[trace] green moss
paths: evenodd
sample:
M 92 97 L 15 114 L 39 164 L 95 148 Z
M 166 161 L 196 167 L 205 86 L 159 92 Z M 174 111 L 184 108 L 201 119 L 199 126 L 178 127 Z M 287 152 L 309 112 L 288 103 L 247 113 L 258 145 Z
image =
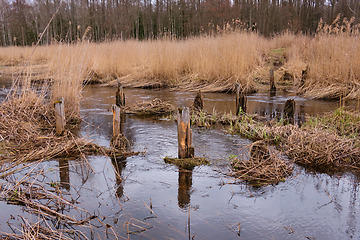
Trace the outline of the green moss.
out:
M 179 167 L 179 168 L 191 170 L 196 166 L 205 165 L 210 165 L 209 161 L 204 158 L 197 157 L 185 159 L 173 158 L 166 156 L 164 159 L 165 163 L 173 164 Z

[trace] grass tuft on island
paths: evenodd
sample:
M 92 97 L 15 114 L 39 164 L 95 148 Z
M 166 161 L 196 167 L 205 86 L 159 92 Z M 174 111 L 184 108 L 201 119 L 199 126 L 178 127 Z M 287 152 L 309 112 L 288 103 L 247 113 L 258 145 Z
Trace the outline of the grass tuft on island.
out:
M 192 170 L 194 167 L 204 165 L 210 165 L 210 162 L 204 158 L 199 157 L 187 158 L 188 159 L 171 158 L 167 156 L 164 159 L 165 163 L 167 163 L 175 165 L 183 169 Z
M 228 127 L 228 131 L 234 134 L 238 134 L 253 141 L 262 140 L 269 144 L 275 145 L 278 149 L 287 155 L 293 162 L 307 166 L 317 167 L 338 168 L 350 167 L 352 168 L 360 166 L 360 141 L 359 137 L 360 131 L 360 113 L 355 111 L 350 111 L 343 108 L 338 108 L 335 112 L 315 117 L 308 117 L 306 121 L 301 127 L 296 125 L 286 124 L 282 119 L 279 121 L 265 121 L 256 115 L 242 114 L 238 116 L 227 114 L 220 116 L 215 113 L 211 114 L 201 111 L 192 113 L 191 120 L 193 125 L 209 127 L 219 123 Z

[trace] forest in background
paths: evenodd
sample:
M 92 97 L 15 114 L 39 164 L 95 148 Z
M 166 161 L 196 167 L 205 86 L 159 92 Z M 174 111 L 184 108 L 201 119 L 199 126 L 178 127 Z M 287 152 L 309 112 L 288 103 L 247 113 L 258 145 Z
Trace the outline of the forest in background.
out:
M 320 19 L 329 24 L 340 14 L 348 19 L 355 17 L 360 13 L 360 2 L 356 0 L 65 0 L 0 0 L 0 46 L 20 45 L 24 46 L 35 44 L 53 15 L 54 17 L 40 44 L 49 44 L 53 42 L 65 42 L 69 43 L 76 42 L 86 33 L 87 38 L 95 42 L 132 39 L 161 39 L 165 38 L 180 39 L 206 34 L 213 35 L 220 31 L 239 29 L 246 29 L 258 32 L 266 36 L 272 35 L 287 30 L 297 33 L 311 34 L 315 32 Z M 355 23 L 359 23 L 356 18 Z

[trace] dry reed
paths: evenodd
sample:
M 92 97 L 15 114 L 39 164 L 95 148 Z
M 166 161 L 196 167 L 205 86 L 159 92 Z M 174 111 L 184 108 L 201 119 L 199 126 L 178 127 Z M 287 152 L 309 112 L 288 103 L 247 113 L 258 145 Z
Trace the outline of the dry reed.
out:
M 56 44 L 48 46 L 40 46 L 32 57 L 30 65 L 43 64 L 49 71 L 48 76 L 43 74 L 38 78 L 57 80 L 64 82 L 77 79 L 75 89 L 79 87 L 82 81 L 107 82 L 115 86 L 117 77 L 127 87 L 174 87 L 181 90 L 224 91 L 233 90 L 235 81 L 241 83 L 248 92 L 258 89 L 260 84 L 267 83 L 269 68 L 275 67 L 275 77 L 278 82 L 286 71 L 295 78 L 295 84 L 301 88 L 298 92 L 308 98 L 337 98 L 344 96 L 351 98 L 356 98 L 360 96 L 359 83 L 360 74 L 359 61 L 359 26 L 354 24 L 354 19 L 346 20 L 339 17 L 330 25 L 325 25 L 320 22 L 317 34 L 313 37 L 285 32 L 270 39 L 266 39 L 257 34 L 245 32 L 226 32 L 213 37 L 206 36 L 196 37 L 185 40 L 177 40 L 165 39 L 153 41 L 137 41 L 133 40 L 98 43 L 80 43 L 76 45 Z M 32 51 L 32 47 L 11 47 L 2 49 L 0 56 L 0 65 L 19 65 L 27 59 Z M 300 86 L 301 73 L 307 65 L 310 69 L 307 80 L 304 85 Z M 271 58 L 275 53 L 281 62 L 280 66 L 272 66 Z

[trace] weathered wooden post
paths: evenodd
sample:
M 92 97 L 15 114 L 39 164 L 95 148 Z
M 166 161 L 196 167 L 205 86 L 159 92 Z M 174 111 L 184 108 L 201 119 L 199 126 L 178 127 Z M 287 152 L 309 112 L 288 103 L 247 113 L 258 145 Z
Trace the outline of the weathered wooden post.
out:
M 189 108 L 185 107 L 187 108 L 182 109 L 180 108 L 178 109 L 177 118 L 178 143 L 178 158 L 181 159 L 188 158 L 192 158 L 194 155 L 194 148 L 192 144 L 192 131 L 190 127 L 190 119 Z
M 121 119 L 120 115 L 121 109 L 116 105 L 112 105 L 113 121 L 113 135 L 111 141 L 111 145 L 113 148 L 124 149 L 122 150 L 126 149 L 127 145 L 127 140 L 123 135 L 121 132 L 121 126 L 120 128 Z
M 66 120 L 65 119 L 64 103 L 64 99 L 62 96 L 58 101 L 54 102 L 55 113 L 56 123 L 56 134 L 59 135 L 63 134 L 63 133 L 65 129 Z
M 202 94 L 200 90 L 199 90 L 196 96 L 194 101 L 193 108 L 196 110 L 203 110 L 204 106 L 204 102 Z
M 112 105 L 113 121 L 113 137 L 115 137 L 121 134 L 120 127 L 120 107 L 119 107 L 116 105 Z
M 300 82 L 300 88 L 303 87 L 308 76 L 309 71 L 309 67 L 307 65 L 305 70 L 302 70 L 302 74 Z
M 118 79 L 117 78 L 118 89 L 117 87 L 116 98 L 116 104 L 118 107 L 122 107 L 125 106 L 125 96 L 122 84 L 120 83 Z
M 269 79 L 270 85 L 270 92 L 276 92 L 275 80 L 274 75 L 274 70 L 272 69 L 270 69 L 270 81 Z
M 288 99 L 285 104 L 284 109 L 284 119 L 286 124 L 289 123 L 294 124 L 295 112 L 295 103 L 294 99 Z
M 238 116 L 242 113 L 245 113 L 246 111 L 247 98 L 243 92 L 244 91 L 240 91 L 240 86 L 237 82 L 236 84 L 236 116 Z

